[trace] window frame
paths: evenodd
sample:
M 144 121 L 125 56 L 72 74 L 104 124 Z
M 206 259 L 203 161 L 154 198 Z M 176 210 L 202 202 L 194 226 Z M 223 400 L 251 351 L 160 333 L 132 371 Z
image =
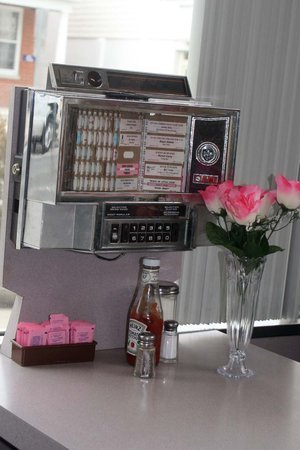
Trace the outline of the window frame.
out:
M 15 79 L 19 77 L 20 63 L 20 58 L 22 41 L 23 21 L 23 8 L 5 5 L 0 5 L 0 11 L 5 10 L 9 12 L 14 13 L 14 12 L 18 14 L 17 36 L 15 40 L 3 39 L 0 38 L 0 42 L 10 42 L 15 43 L 14 65 L 13 69 L 5 69 L 0 67 L 0 78 L 4 78 Z

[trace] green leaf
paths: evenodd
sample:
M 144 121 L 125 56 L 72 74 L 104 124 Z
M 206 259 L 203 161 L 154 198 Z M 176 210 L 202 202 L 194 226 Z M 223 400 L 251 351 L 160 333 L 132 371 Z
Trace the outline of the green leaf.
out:
M 209 221 L 206 225 L 206 230 L 207 236 L 210 241 L 211 242 L 216 245 L 223 245 L 229 241 L 227 233 L 224 229 L 217 225 Z
M 284 249 L 280 247 L 275 245 L 271 245 L 270 247 L 269 245 L 269 250 L 268 254 L 276 253 L 276 252 L 280 251 L 284 251 Z
M 223 244 L 224 247 L 239 257 L 243 257 L 246 256 L 244 251 L 238 247 L 235 246 L 231 244 Z
M 265 256 L 269 251 L 269 244 L 267 239 L 264 235 L 260 230 L 255 230 L 257 231 L 251 231 L 247 233 L 247 238 L 243 248 L 246 256 L 250 258 L 259 258 Z
M 234 223 L 233 223 L 231 227 L 231 229 L 229 233 L 229 238 L 233 245 L 237 247 L 242 248 L 247 238 L 247 234 L 245 226 L 241 226 Z
M 233 253 L 240 257 L 244 256 L 244 253 L 242 249 L 238 247 L 235 243 L 230 240 L 230 236 L 229 235 L 224 229 L 217 225 L 209 221 L 206 225 L 206 230 L 207 236 L 210 241 L 212 244 L 225 247 Z
M 254 230 L 246 231 L 246 227 L 235 224 L 232 224 L 231 230 L 227 232 L 220 226 L 209 221 L 206 225 L 206 230 L 207 236 L 210 242 L 215 245 L 224 247 L 225 248 L 239 257 L 246 257 L 255 259 L 260 258 L 279 251 L 284 251 L 281 247 L 269 244 L 268 240 L 265 235 L 265 230 Z

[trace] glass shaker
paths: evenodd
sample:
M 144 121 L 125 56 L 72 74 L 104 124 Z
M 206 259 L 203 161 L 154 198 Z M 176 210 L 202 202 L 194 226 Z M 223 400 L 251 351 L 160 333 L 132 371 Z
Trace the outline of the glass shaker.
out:
M 163 313 L 164 320 L 176 320 L 177 298 L 179 291 L 179 286 L 174 282 L 159 280 L 159 290 Z
M 160 358 L 162 362 L 167 363 L 176 363 L 178 356 L 178 334 L 177 332 L 178 322 L 174 320 L 168 320 L 164 322 L 164 329 L 162 334 L 161 347 L 161 353 Z
M 151 378 L 155 377 L 155 351 L 156 353 L 155 344 L 155 336 L 153 332 L 145 331 L 140 333 L 137 344 L 137 351 L 136 355 L 134 372 L 134 376 L 139 377 L 144 379 Z

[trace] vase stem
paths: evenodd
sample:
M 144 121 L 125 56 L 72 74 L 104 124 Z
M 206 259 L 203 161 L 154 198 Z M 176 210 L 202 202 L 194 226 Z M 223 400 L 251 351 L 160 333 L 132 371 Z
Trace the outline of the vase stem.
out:
M 233 378 L 250 377 L 254 375 L 254 371 L 246 368 L 246 349 L 251 339 L 256 311 L 261 279 L 265 263 L 265 258 L 250 259 L 248 258 L 240 258 L 231 253 L 227 253 L 225 257 L 226 265 L 227 299 L 227 333 L 230 347 L 229 354 L 229 360 L 227 364 L 217 369 L 218 373 L 229 378 Z
M 225 376 L 229 378 L 233 378 L 250 377 L 256 373 L 254 371 L 246 367 L 246 355 L 244 351 L 237 350 L 229 353 L 229 360 L 226 366 L 222 366 L 217 369 L 217 372 L 221 375 Z

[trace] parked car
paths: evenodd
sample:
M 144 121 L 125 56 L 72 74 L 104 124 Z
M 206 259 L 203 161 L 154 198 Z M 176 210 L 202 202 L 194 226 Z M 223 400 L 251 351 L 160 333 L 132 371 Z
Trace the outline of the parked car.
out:
M 31 151 L 34 153 L 40 153 L 44 154 L 51 149 L 53 143 L 57 137 L 57 122 L 56 118 L 58 109 L 58 104 L 55 102 L 51 102 L 47 103 L 47 111 L 45 111 L 45 105 L 38 102 L 35 105 L 33 121 L 33 126 Z

